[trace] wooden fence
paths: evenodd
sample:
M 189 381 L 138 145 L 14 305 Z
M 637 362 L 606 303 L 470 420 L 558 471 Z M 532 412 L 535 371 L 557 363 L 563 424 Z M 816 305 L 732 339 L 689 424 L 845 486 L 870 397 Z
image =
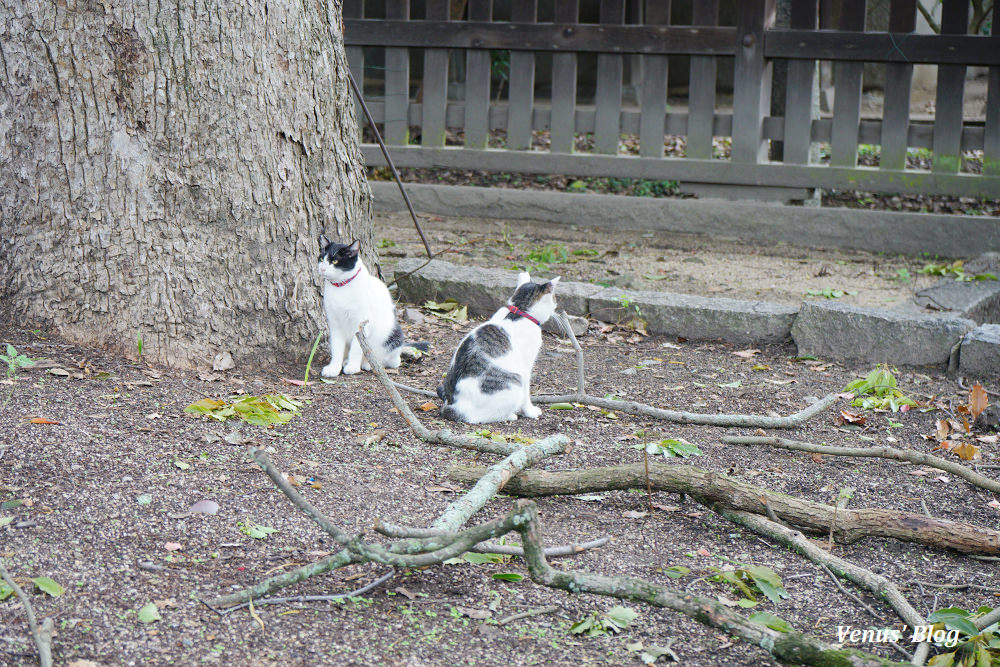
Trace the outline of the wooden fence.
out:
M 460 21 L 448 18 L 453 0 L 426 0 L 424 16 L 410 17 L 410 0 L 343 0 L 345 38 L 350 66 L 399 166 L 666 180 L 734 186 L 816 188 L 1000 198 L 1000 27 L 994 19 L 991 35 L 968 35 L 969 0 L 943 0 L 940 34 L 916 34 L 917 0 L 891 0 L 888 32 L 865 31 L 866 0 L 841 0 L 837 30 L 818 30 L 819 0 L 791 0 L 789 28 L 775 28 L 775 0 L 738 0 L 735 25 L 719 25 L 719 0 L 694 0 L 690 25 L 670 25 L 670 0 L 644 0 L 636 21 L 626 24 L 626 0 L 600 0 L 598 23 L 580 22 L 580 0 L 554 0 L 544 21 L 538 14 L 538 0 L 511 0 L 510 17 L 497 21 L 492 0 L 467 0 Z M 932 120 L 910 119 L 911 76 L 915 64 L 938 64 L 935 112 Z M 966 66 L 990 67 L 985 120 L 962 120 Z M 886 63 L 882 119 L 861 118 L 863 64 Z M 672 56 L 690 55 L 687 113 L 673 113 L 667 102 L 667 71 Z M 816 118 L 813 102 L 818 61 L 833 62 L 835 91 L 832 113 Z M 596 91 L 591 105 L 578 101 L 578 62 L 596 53 Z M 731 112 L 719 112 L 716 67 L 728 57 L 733 69 Z M 771 115 L 772 69 L 782 59 L 788 63 L 782 115 Z M 536 100 L 536 58 L 551 58 L 551 94 Z M 879 145 L 878 166 L 858 166 L 859 145 Z M 623 103 L 625 59 L 634 73 L 636 103 Z M 497 57 L 507 54 L 505 96 L 495 95 Z M 664 138 L 673 134 L 685 137 L 682 155 L 664 156 Z M 929 159 L 926 169 L 907 168 L 907 153 L 916 149 Z M 369 166 L 385 165 L 376 145 L 362 144 Z M 461 63 L 465 75 L 457 88 L 448 64 Z M 413 58 L 422 59 L 422 77 L 410 76 Z M 385 51 L 376 60 L 372 46 Z

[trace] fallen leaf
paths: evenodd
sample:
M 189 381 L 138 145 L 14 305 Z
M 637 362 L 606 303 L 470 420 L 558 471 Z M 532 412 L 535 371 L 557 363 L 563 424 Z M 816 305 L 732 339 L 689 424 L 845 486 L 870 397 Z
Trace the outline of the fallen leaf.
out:
M 707 550 L 703 548 L 696 550 L 696 552 L 698 555 L 706 557 L 711 556 L 711 553 Z
M 60 422 L 51 420 L 43 417 L 30 418 L 29 423 L 36 424 L 45 424 L 60 425 Z
M 936 428 L 935 438 L 938 440 L 943 440 L 948 437 L 951 429 L 949 422 L 946 420 L 936 420 L 935 424 Z
M 367 434 L 362 434 L 356 437 L 356 442 L 361 445 L 368 446 L 375 444 L 383 440 L 387 434 L 385 430 L 375 430 Z
M 736 351 L 731 354 L 746 359 L 750 359 L 762 351 L 758 349 L 746 349 L 748 350 Z
M 625 518 L 630 518 L 637 519 L 646 517 L 648 514 L 648 512 L 638 511 L 626 511 L 621 515 Z
M 981 458 L 980 448 L 977 446 L 967 442 L 961 442 L 954 446 L 951 451 L 963 460 L 969 461 Z
M 168 542 L 164 544 L 165 550 L 170 551 L 178 551 L 183 548 L 181 544 L 176 542 Z
M 987 394 L 981 384 L 977 383 L 970 389 L 969 402 L 969 410 L 974 421 L 978 418 L 981 413 L 985 410 L 989 403 Z
M 1000 510 L 1000 501 L 994 500 L 993 500 L 986 504 L 992 508 Z
M 738 606 L 738 602 L 734 600 L 724 597 L 726 596 L 719 595 L 716 599 L 725 606 L 730 607 L 734 607 Z
M 408 599 L 412 601 L 412 600 L 416 599 L 417 596 L 404 587 L 400 586 L 393 589 L 395 593 L 396 592 L 402 595 Z
M 950 479 L 946 476 L 944 475 L 940 475 L 936 477 L 933 480 L 938 481 L 946 484 L 950 483 Z
M 909 475 L 920 476 L 928 476 L 930 473 L 930 471 L 924 470 L 920 469 L 922 470 L 917 470 L 909 471 L 908 473 Z
M 652 507 L 659 510 L 667 512 L 674 512 L 679 510 L 679 507 L 677 506 L 666 505 L 657 503 L 653 503 Z
M 437 409 L 438 406 L 432 402 L 429 401 L 417 407 L 421 410 L 425 412 Z
M 163 416 L 159 413 L 150 413 L 146 415 L 145 414 L 146 419 L 152 420 L 159 419 Z
M 191 506 L 188 511 L 191 513 L 202 513 L 214 515 L 219 511 L 219 505 L 214 501 L 205 499 L 198 501 Z
M 975 438 L 976 440 L 985 444 L 997 444 L 1000 436 L 996 435 L 990 435 L 988 436 L 984 435 L 980 435 Z
M 72 374 L 70 372 L 62 368 L 51 368 L 46 372 L 52 375 L 62 377 L 68 377 Z
M 492 617 L 492 611 L 475 609 L 461 606 L 456 606 L 456 610 L 461 614 L 477 620 L 483 620 Z
M 303 386 L 307 386 L 307 384 L 314 384 L 312 383 L 307 383 L 302 380 L 292 379 L 281 377 L 280 380 L 287 383 L 292 385 L 301 387 Z
M 424 487 L 426 491 L 430 492 L 453 493 L 457 492 L 459 489 L 459 487 L 453 487 L 442 485 L 429 485 Z
M 814 463 L 824 463 L 825 459 L 824 459 L 822 454 L 816 453 L 812 453 L 811 458 Z
M 838 418 L 838 423 L 844 424 L 863 425 L 866 423 L 867 419 L 862 413 L 853 413 L 846 410 L 841 410 L 839 420 Z

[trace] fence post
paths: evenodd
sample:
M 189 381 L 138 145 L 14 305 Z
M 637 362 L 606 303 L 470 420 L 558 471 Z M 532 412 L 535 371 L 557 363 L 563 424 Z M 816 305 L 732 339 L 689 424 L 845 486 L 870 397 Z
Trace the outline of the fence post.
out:
M 737 31 L 737 52 L 735 56 L 732 137 L 732 162 L 759 163 L 766 159 L 766 142 L 763 137 L 763 120 L 770 108 L 771 64 L 764 58 L 764 43 L 765 31 L 774 25 L 775 17 L 775 0 L 745 0 L 738 5 Z
M 989 68 L 985 128 L 984 126 L 984 156 L 983 171 L 986 176 L 1000 176 L 1000 66 L 993 66 Z M 995 0 L 993 8 L 992 18 L 991 39 L 996 49 L 1000 50 L 1000 5 Z
M 939 65 L 936 91 L 932 170 L 936 172 L 959 172 L 962 154 L 961 145 L 963 125 L 963 102 L 965 85 L 966 65 Z M 944 0 L 942 5 L 941 34 L 967 34 L 969 21 L 969 0 Z
M 384 134 L 386 143 L 392 145 L 407 145 L 409 137 L 409 50 L 405 47 L 392 47 L 385 50 L 385 91 Z M 409 0 L 386 0 L 386 19 L 409 20 Z

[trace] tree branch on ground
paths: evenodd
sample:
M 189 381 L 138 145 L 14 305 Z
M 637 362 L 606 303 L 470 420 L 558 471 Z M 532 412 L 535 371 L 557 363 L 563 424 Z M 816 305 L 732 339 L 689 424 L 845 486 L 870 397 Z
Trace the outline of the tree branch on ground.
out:
M 820 445 L 777 437 L 743 436 L 721 436 L 720 441 L 725 444 L 754 445 L 765 445 L 790 450 L 836 456 L 867 458 L 880 458 L 894 460 L 936 468 L 962 478 L 977 487 L 1000 495 L 1000 481 L 991 479 L 972 470 L 956 462 L 950 461 L 922 452 L 886 447 L 875 447 L 857 448 Z
M 41 667 L 51 667 L 53 663 L 51 644 L 54 627 L 51 618 L 45 618 L 39 626 L 34 610 L 22 588 L 16 583 L 6 568 L 1 558 L 0 560 L 0 577 L 13 591 L 24 608 L 32 638 L 36 647 Z
M 655 464 L 650 467 L 649 482 L 654 490 L 685 494 L 706 507 L 720 506 L 757 514 L 764 512 L 765 503 L 780 520 L 824 535 L 832 529 L 839 541 L 851 543 L 865 536 L 885 537 L 973 554 L 1000 554 L 1000 531 L 923 515 L 882 509 L 838 509 L 832 506 L 796 498 L 733 479 L 724 474 L 680 464 L 673 465 Z M 504 489 L 506 493 L 517 496 L 532 497 L 558 495 L 572 495 L 612 490 L 645 489 L 647 477 L 642 463 L 572 471 L 526 471 L 511 480 Z M 466 484 L 478 479 L 482 467 L 454 465 L 449 469 L 449 478 Z

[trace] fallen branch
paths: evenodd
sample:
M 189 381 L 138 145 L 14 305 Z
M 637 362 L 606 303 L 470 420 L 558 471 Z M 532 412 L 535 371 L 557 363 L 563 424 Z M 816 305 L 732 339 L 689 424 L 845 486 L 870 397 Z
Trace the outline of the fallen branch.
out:
M 560 607 L 554 605 L 544 607 L 525 611 L 508 616 L 498 621 L 496 625 L 502 626 L 517 620 L 547 614 L 554 613 L 560 610 Z
M 893 510 L 873 509 L 842 509 L 777 493 L 731 478 L 724 474 L 685 465 L 658 465 L 650 466 L 649 482 L 654 490 L 691 495 L 697 502 L 710 507 L 716 504 L 757 514 L 764 512 L 762 505 L 765 501 L 780 520 L 824 535 L 832 528 L 839 541 L 850 543 L 867 536 L 886 537 L 973 554 L 1000 554 L 1000 532 L 978 526 Z M 565 472 L 527 471 L 510 480 L 504 492 L 518 496 L 570 495 L 611 490 L 642 489 L 646 487 L 646 475 L 642 463 Z M 449 479 L 465 483 L 477 481 L 482 468 L 469 466 L 451 466 Z
M 39 626 L 34 610 L 22 588 L 14 581 L 5 566 L 2 559 L 0 559 L 0 577 L 13 591 L 24 607 L 31 635 L 36 647 L 41 667 L 52 667 L 52 659 L 51 644 L 54 627 L 51 618 L 45 618 Z
M 892 607 L 903 621 L 912 627 L 926 625 L 926 621 L 909 603 L 901 593 L 896 585 L 885 577 L 829 553 L 808 540 L 802 533 L 773 522 L 758 515 L 747 512 L 716 509 L 718 513 L 730 520 L 768 537 L 795 551 L 824 568 L 828 568 L 840 576 L 874 593 Z M 922 649 L 919 645 L 913 659 L 921 655 L 925 656 L 929 647 Z
M 514 475 L 542 460 L 556 454 L 565 453 L 568 448 L 568 437 L 561 435 L 552 436 L 517 450 L 500 462 L 489 468 L 470 491 L 456 499 L 432 524 L 429 528 L 450 531 L 456 530 L 500 491 Z
M 905 462 L 936 468 L 962 478 L 975 486 L 991 492 L 1000 494 L 1000 481 L 994 480 L 980 474 L 958 463 L 921 452 L 887 447 L 873 447 L 857 448 L 820 445 L 777 437 L 739 436 L 724 436 L 719 439 L 725 444 L 756 445 L 765 445 L 790 450 L 835 456 L 869 458 L 880 458 Z
M 375 527 L 376 532 L 392 538 L 435 537 L 444 535 L 447 531 L 425 528 L 416 528 L 400 526 L 380 521 Z M 581 543 L 546 548 L 545 553 L 546 558 L 562 557 L 574 555 L 606 545 L 611 540 L 607 535 L 597 539 Z M 494 553 L 503 555 L 520 556 L 524 554 L 523 548 L 515 545 L 505 545 L 490 543 L 483 543 L 469 550 L 478 553 Z
M 851 649 L 834 648 L 796 631 L 783 633 L 752 622 L 727 608 L 719 602 L 685 593 L 681 594 L 644 581 L 624 576 L 612 577 L 576 571 L 557 571 L 549 565 L 544 556 L 542 540 L 537 519 L 537 507 L 520 501 L 517 506 L 528 509 L 530 519 L 519 529 L 525 549 L 528 568 L 532 580 L 545 586 L 566 590 L 575 594 L 591 593 L 639 602 L 680 612 L 706 625 L 717 628 L 766 650 L 780 661 L 790 664 L 821 665 L 851 665 L 859 667 L 895 665 L 901 667 L 903 664 Z
M 252 604 L 258 606 L 296 602 L 335 601 L 360 596 L 392 579 L 396 573 L 395 569 L 390 571 L 376 580 L 356 590 L 344 594 L 283 597 L 253 599 Z M 249 599 L 247 602 L 216 612 L 223 616 L 250 606 L 251 602 Z

